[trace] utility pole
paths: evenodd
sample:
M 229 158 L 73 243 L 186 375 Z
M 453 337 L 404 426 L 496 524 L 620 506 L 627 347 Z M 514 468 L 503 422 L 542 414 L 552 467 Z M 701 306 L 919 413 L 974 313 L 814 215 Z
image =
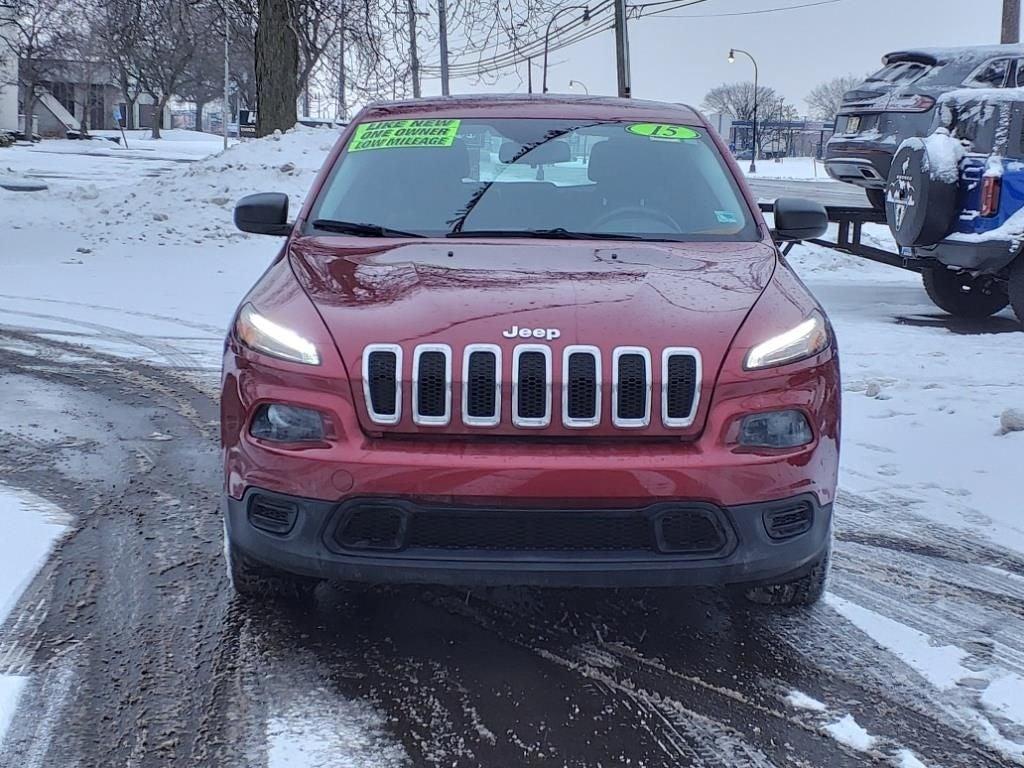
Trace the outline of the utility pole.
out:
M 1002 22 L 1001 33 L 1001 43 L 1006 44 L 1015 44 L 1019 42 L 1020 38 L 1020 0 L 1003 0 Z
M 343 122 L 347 120 L 347 98 L 346 94 L 347 86 L 347 76 L 345 64 L 345 35 L 346 7 L 345 0 L 341 0 L 340 5 L 340 34 L 339 36 L 338 105 L 337 113 L 339 122 Z
M 618 96 L 624 98 L 631 98 L 631 86 L 629 62 L 629 49 L 627 23 L 627 15 L 626 0 L 614 0 L 615 12 L 615 31 Z
M 230 35 L 230 29 L 228 12 L 226 0 L 223 2 L 224 20 L 224 62 L 224 72 L 222 118 L 223 148 L 228 149 L 228 125 L 230 113 L 229 92 L 230 69 L 229 65 Z
M 439 36 L 441 83 L 442 95 L 447 96 L 450 94 L 449 83 L 449 68 L 447 18 L 446 5 L 446 0 L 438 0 L 438 14 Z
M 417 48 L 416 25 L 416 0 L 407 0 L 409 32 L 410 54 L 410 62 L 413 92 L 414 98 L 420 98 L 421 94 L 420 85 L 419 62 Z
M 532 58 L 528 56 L 527 60 L 528 74 L 528 93 L 533 94 L 532 75 Z

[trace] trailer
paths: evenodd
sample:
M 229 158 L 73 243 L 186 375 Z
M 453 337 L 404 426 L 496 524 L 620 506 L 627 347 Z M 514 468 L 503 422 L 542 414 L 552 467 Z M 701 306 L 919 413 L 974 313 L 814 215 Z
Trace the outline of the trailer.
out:
M 920 272 L 920 268 L 912 264 L 902 255 L 865 244 L 863 240 L 863 227 L 864 223 L 886 224 L 885 212 L 866 207 L 840 206 L 825 206 L 829 221 L 838 225 L 835 239 L 817 238 L 806 241 L 834 250 L 910 271 Z M 774 202 L 760 202 L 759 206 L 763 213 L 774 213 Z M 796 243 L 789 242 L 783 246 L 783 253 L 787 255 Z

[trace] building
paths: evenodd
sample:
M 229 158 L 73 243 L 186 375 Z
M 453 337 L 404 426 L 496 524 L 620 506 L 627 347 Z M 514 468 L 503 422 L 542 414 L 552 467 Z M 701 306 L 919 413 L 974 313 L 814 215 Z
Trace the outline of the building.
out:
M 14 13 L 13 7 L 4 1 L 0 0 L 0 132 L 16 133 L 19 129 L 18 110 L 18 71 L 17 58 L 12 49 L 7 43 L 4 28 L 9 26 Z

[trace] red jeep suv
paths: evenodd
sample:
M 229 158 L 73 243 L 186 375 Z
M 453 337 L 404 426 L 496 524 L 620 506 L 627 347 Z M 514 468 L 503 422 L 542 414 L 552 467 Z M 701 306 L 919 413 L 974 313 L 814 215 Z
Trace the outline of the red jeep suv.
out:
M 278 257 L 240 305 L 225 346 L 222 399 L 226 548 L 234 588 L 245 597 L 302 591 L 322 580 L 572 586 L 736 585 L 762 603 L 810 604 L 822 595 L 829 563 L 838 456 L 840 388 L 836 341 L 823 311 L 781 256 L 776 242 L 817 237 L 826 225 L 822 206 L 797 199 L 779 199 L 770 231 L 721 141 L 697 112 L 679 105 L 602 98 L 490 96 L 390 103 L 366 108 L 342 134 L 294 222 L 288 220 L 288 197 L 272 193 L 247 196 L 234 211 L 239 229 L 286 238 Z

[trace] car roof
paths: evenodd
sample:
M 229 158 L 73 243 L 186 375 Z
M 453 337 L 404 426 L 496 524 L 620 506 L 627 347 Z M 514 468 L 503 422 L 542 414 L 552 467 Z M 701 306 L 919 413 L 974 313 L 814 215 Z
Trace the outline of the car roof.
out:
M 881 58 L 884 64 L 896 63 L 905 61 L 918 62 L 931 65 L 944 64 L 959 60 L 964 61 L 980 61 L 996 56 L 1024 56 L 1024 45 L 1014 44 L 989 45 L 954 47 L 928 47 L 898 50 L 886 54 Z
M 367 106 L 359 116 L 360 120 L 389 118 L 438 117 L 551 118 L 614 120 L 661 121 L 702 126 L 707 125 L 699 113 L 688 105 L 635 99 L 567 94 L 473 94 L 377 103 Z

